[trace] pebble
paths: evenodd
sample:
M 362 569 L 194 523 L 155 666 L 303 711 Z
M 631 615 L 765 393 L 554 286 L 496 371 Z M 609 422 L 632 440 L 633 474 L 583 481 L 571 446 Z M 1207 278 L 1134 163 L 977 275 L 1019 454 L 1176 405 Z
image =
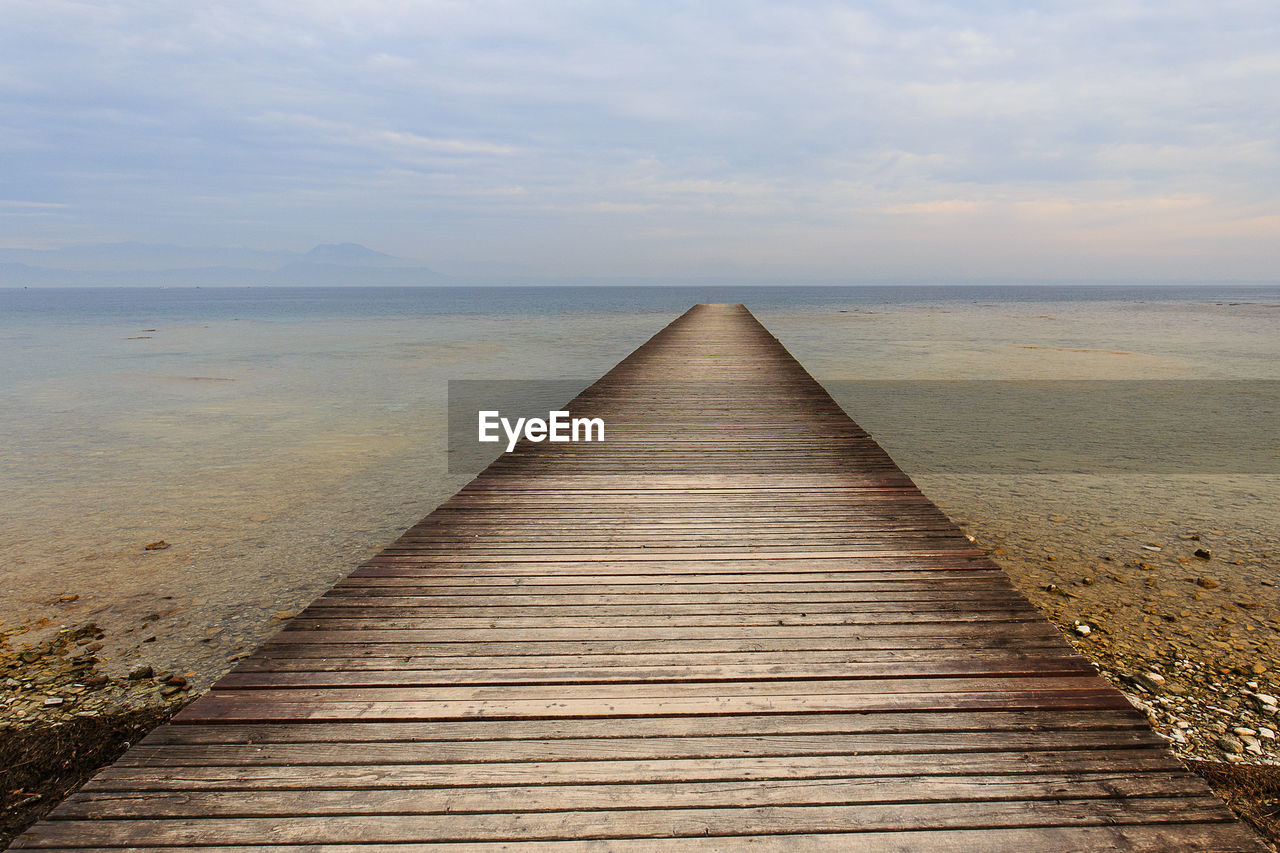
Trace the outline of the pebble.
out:
M 1248 696 L 1260 710 L 1275 710 L 1277 706 L 1277 698 L 1271 695 L 1262 693 L 1252 693 Z
M 1205 561 L 1211 559 L 1212 555 L 1211 550 L 1203 548 L 1198 548 L 1193 553 L 1194 556 Z
M 1076 634 L 1082 637 L 1086 637 L 1090 635 L 1092 631 L 1092 627 L 1087 624 L 1079 622 L 1075 622 L 1073 629 Z
M 1241 741 L 1234 737 L 1226 736 L 1221 736 L 1216 741 L 1217 746 L 1230 756 L 1241 754 L 1244 750 L 1244 745 Z
M 48 707 L 55 706 L 59 706 L 64 703 L 64 699 L 59 697 L 48 697 L 43 701 L 44 706 Z
M 1215 589 L 1219 587 L 1218 581 L 1207 577 L 1201 577 L 1196 580 L 1196 582 L 1199 586 L 1205 589 Z
M 153 668 L 148 665 L 141 665 L 129 672 L 128 677 L 131 680 L 141 680 L 151 678 L 154 673 Z
M 1257 731 L 1258 736 L 1262 739 L 1271 740 L 1276 740 L 1276 732 L 1268 727 L 1260 726 Z
M 1155 693 L 1159 692 L 1165 684 L 1165 680 L 1163 676 L 1153 672 L 1140 672 L 1131 679 L 1137 684 L 1150 692 Z

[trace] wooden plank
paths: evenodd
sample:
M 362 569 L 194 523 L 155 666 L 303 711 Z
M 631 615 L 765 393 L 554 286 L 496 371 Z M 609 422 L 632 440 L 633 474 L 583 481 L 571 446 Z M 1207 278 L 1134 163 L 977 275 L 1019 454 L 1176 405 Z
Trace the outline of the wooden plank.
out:
M 969 662 L 1005 662 L 1016 668 L 1029 658 L 1077 660 L 1057 645 L 1008 649 L 989 649 L 951 650 L 951 656 L 933 649 L 904 649 L 845 651 L 790 650 L 786 651 L 653 653 L 548 655 L 528 654 L 487 655 L 466 655 L 465 663 L 456 660 L 459 655 L 378 656 L 353 654 L 344 655 L 328 654 L 323 657 L 303 657 L 287 652 L 280 656 L 263 652 L 246 661 L 228 678 L 271 672 L 315 672 L 421 670 L 456 670 L 464 663 L 466 672 L 474 672 L 479 679 L 487 669 L 635 668 L 656 667 L 695 671 L 700 667 L 733 665 L 745 672 L 765 666 L 785 665 L 793 673 L 810 664 L 821 666 L 836 664 L 863 666 L 874 664 L 909 668 L 915 665 L 959 659 Z
M 982 620 L 941 619 L 936 621 L 917 620 L 899 623 L 846 626 L 792 626 L 772 624 L 758 627 L 672 627 L 526 628 L 517 632 L 498 629 L 462 629 L 443 626 L 410 630 L 360 631 L 316 631 L 288 626 L 273 638 L 274 643 L 390 643 L 417 644 L 438 642 L 451 643 L 503 643 L 619 641 L 629 640 L 706 642 L 745 640 L 756 642 L 764 640 L 796 640 L 809 642 L 887 637 L 939 638 L 995 634 L 1003 636 L 1053 636 L 1056 630 L 1041 621 L 1028 619 Z
M 834 571 L 824 566 L 798 564 L 788 567 L 789 571 L 769 570 L 769 566 L 747 567 L 737 563 L 718 567 L 708 564 L 673 563 L 660 566 L 629 566 L 628 574 L 584 574 L 544 567 L 541 572 L 518 574 L 473 573 L 471 564 L 455 564 L 446 575 L 434 569 L 419 573 L 411 567 L 400 567 L 394 574 L 362 568 L 337 583 L 329 595 L 344 595 L 381 588 L 433 590 L 437 595 L 508 592 L 514 589 L 534 589 L 540 594 L 591 592 L 596 585 L 609 585 L 622 592 L 664 592 L 648 588 L 652 585 L 672 585 L 678 592 L 688 583 L 692 592 L 701 590 L 696 584 L 709 584 L 706 592 L 753 594 L 767 590 L 756 585 L 770 583 L 782 585 L 773 591 L 784 592 L 806 589 L 793 584 L 834 582 L 848 585 L 836 588 L 851 593 L 895 593 L 905 595 L 921 592 L 948 595 L 988 593 L 994 590 L 1006 592 L 1012 587 L 1006 577 L 992 569 L 977 569 L 969 565 L 949 569 L 935 565 L 909 566 L 900 560 L 891 571 L 877 566 L 858 570 Z
M 927 635 L 776 638 L 767 637 L 730 639 L 710 638 L 694 640 L 558 641 L 527 641 L 400 643 L 376 642 L 372 640 L 335 643 L 325 642 L 269 642 L 261 648 L 264 655 L 286 654 L 297 657 L 390 656 L 405 658 L 426 655 L 477 655 L 618 654 L 731 652 L 746 655 L 758 652 L 809 651 L 839 651 L 845 653 L 896 649 L 909 650 L 935 649 L 951 652 L 968 649 L 1064 650 L 1060 635 L 1047 626 L 1029 626 L 1042 629 L 1034 634 L 1013 631 L 1028 623 L 1007 623 L 1010 630 L 1001 635 L 972 637 L 951 632 Z
M 772 571 L 795 575 L 811 572 L 838 572 L 871 577 L 885 575 L 911 581 L 917 572 L 934 571 L 960 579 L 979 573 L 988 577 L 1002 575 L 986 556 L 944 554 L 814 558 L 799 560 L 720 558 L 714 554 L 682 558 L 631 560 L 566 561 L 549 558 L 518 564 L 490 560 L 481 555 L 456 555 L 442 567 L 439 561 L 415 561 L 411 555 L 401 555 L 389 560 L 376 555 L 356 569 L 350 577 L 447 577 L 453 574 L 461 578 L 487 576 L 541 578 L 547 583 L 582 575 L 656 573 L 672 575 Z
M 723 837 L 641 838 L 617 838 L 545 842 L 520 839 L 518 849 L 530 853 L 709 853 L 722 853 L 729 844 L 734 849 L 791 853 L 917 853 L 923 849 L 936 853 L 998 853 L 1035 850 L 1051 851 L 1122 850 L 1132 853 L 1178 853 L 1209 850 L 1231 853 L 1260 850 L 1255 836 L 1238 824 L 1212 822 L 1110 826 L 1044 827 L 876 832 L 862 832 L 852 829 L 826 834 L 801 833 Z M 250 845 L 184 844 L 182 849 L 198 853 L 358 853 L 372 849 L 385 853 L 493 853 L 514 848 L 510 842 L 461 842 L 385 844 L 256 844 Z M 172 853 L 174 848 L 130 845 L 131 853 Z M 121 848 L 55 847 L 45 849 L 73 849 L 106 853 Z
M 527 701 L 672 700 L 708 698 L 718 700 L 760 696 L 785 697 L 934 694 L 957 696 L 965 694 L 1028 691 L 1095 691 L 1108 689 L 1107 683 L 1095 675 L 1075 672 L 1066 675 L 1054 671 L 1043 676 L 1004 677 L 999 675 L 974 677 L 946 676 L 910 678 L 824 679 L 796 678 L 742 681 L 721 681 L 554 684 L 524 683 L 500 684 L 449 684 L 441 686 L 382 685 L 378 686 L 282 687 L 261 686 L 253 689 L 215 688 L 210 697 L 234 701 L 269 703 L 383 702 L 387 704 L 441 702 Z
M 80 821 L 56 820 L 43 822 L 22 839 L 24 847 L 58 846 L 70 842 L 111 846 L 130 846 L 142 844 L 183 845 L 214 839 L 222 843 L 252 844 L 266 838 L 282 844 L 352 843 L 375 844 L 468 840 L 492 841 L 632 837 L 736 836 L 742 834 L 841 832 L 849 830 L 850 806 L 789 805 L 744 808 L 689 808 L 428 815 L 345 815 L 341 820 L 292 816 L 178 819 L 121 820 L 108 818 Z M 990 828 L 1098 825 L 1153 822 L 1171 823 L 1221 820 L 1222 804 L 1212 797 L 1118 797 L 1113 799 L 857 804 L 858 827 L 862 832 L 965 828 L 979 825 Z
M 975 732 L 936 732 L 901 734 L 846 734 L 641 738 L 562 738 L 553 740 L 434 742 L 424 743 L 249 744 L 137 746 L 120 759 L 117 766 L 146 766 L 163 761 L 167 767 L 183 766 L 258 765 L 422 764 L 605 759 L 645 760 L 753 756 L 944 754 L 998 748 L 1023 751 L 1080 749 L 1162 747 L 1162 742 L 1151 731 L 1101 731 Z
M 865 712 L 915 710 L 1044 709 L 1113 709 L 1130 707 L 1124 697 L 1112 688 L 1072 688 L 1048 684 L 1042 689 L 917 693 L 900 692 L 806 695 L 715 696 L 682 698 L 552 699 L 528 699 L 388 701 L 263 701 L 257 691 L 213 692 L 174 715 L 174 723 L 309 721 L 408 721 L 468 718 L 524 718 L 625 717 L 659 715 Z
M 619 614 L 592 615 L 544 613 L 471 616 L 460 614 L 429 614 L 447 631 L 498 630 L 515 632 L 561 628 L 586 631 L 600 628 L 608 631 L 653 628 L 698 628 L 763 626 L 806 627 L 918 624 L 929 622 L 955 623 L 959 621 L 992 622 L 1039 621 L 1039 613 L 1028 607 L 991 608 L 971 607 L 925 608 L 860 613 L 851 609 L 840 612 L 737 614 L 660 613 L 639 615 Z M 385 610 L 364 610 L 344 616 L 315 616 L 308 614 L 290 626 L 293 630 L 319 632 L 329 635 L 364 631 L 371 639 L 394 632 L 401 637 L 420 629 L 422 619 Z
M 799 670 L 795 663 L 702 666 L 686 663 L 658 667 L 638 665 L 589 668 L 581 665 L 558 668 L 414 669 L 407 667 L 397 669 L 314 672 L 236 672 L 223 677 L 214 687 L 220 690 L 277 688 L 350 687 L 422 687 L 455 684 L 587 683 L 598 684 L 609 681 L 636 683 L 645 681 L 666 683 L 695 682 L 733 683 L 749 679 L 768 681 L 826 678 L 833 680 L 856 678 L 879 680 L 890 678 L 917 679 L 923 676 L 961 677 L 995 674 L 1011 677 L 1095 675 L 1091 663 L 1079 657 L 1028 658 L 1020 662 L 1004 660 L 937 660 L 913 663 L 896 661 L 889 664 L 809 663 Z
M 1182 765 L 1166 750 L 1153 748 L 1129 749 L 1108 747 L 1104 750 L 1073 750 L 1058 752 L 1018 752 L 996 751 L 945 754 L 859 755 L 631 760 L 609 760 L 408 765 L 320 765 L 297 767 L 252 764 L 185 767 L 112 765 L 84 785 L 84 791 L 270 790 L 368 790 L 388 788 L 517 786 L 558 781 L 562 784 L 621 784 L 766 780 L 820 778 L 871 778 L 925 775 L 1016 775 L 1026 773 L 1097 773 L 1182 772 Z
M 346 791 L 288 791 L 82 792 L 69 798 L 52 815 L 57 819 L 306 816 L 366 814 L 431 814 L 554 811 L 611 808 L 624 801 L 631 808 L 756 807 L 770 805 L 829 805 L 897 802 L 953 802 L 1006 800 L 1105 799 L 1117 797 L 1204 797 L 1208 790 L 1203 781 L 1179 773 L 1041 774 L 962 776 L 933 776 L 776 780 L 767 785 L 744 786 L 739 782 L 712 782 L 622 785 L 543 785 L 523 787 L 387 789 L 366 791 L 357 801 Z
M 622 727 L 615 719 L 591 719 L 536 721 L 458 721 L 423 723 L 384 723 L 285 725 L 237 725 L 233 724 L 162 726 L 145 736 L 144 745 L 174 744 L 388 742 L 495 740 L 556 740 L 564 738 L 633 736 L 640 737 L 853 733 L 1060 731 L 1114 729 L 1147 731 L 1146 717 L 1132 709 L 1108 711 L 1064 711 L 1048 715 L 1035 712 L 988 711 L 984 712 L 787 715 L 658 717 L 629 719 Z

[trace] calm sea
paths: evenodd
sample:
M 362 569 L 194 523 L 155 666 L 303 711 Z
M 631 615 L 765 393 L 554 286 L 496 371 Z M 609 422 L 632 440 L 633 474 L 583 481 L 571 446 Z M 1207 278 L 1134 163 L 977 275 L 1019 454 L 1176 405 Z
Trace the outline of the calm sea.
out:
M 807 312 L 850 307 L 884 308 L 897 305 L 1095 302 L 1114 303 L 1250 301 L 1280 301 L 1280 286 L 1248 284 L 1130 285 L 1003 285 L 598 287 L 250 288 L 0 288 L 0 320 L 9 334 L 14 323 L 43 322 L 89 324 L 154 320 L 189 321 L 248 319 L 275 321 L 387 317 L 529 315 L 677 312 L 699 302 L 742 302 L 754 310 Z

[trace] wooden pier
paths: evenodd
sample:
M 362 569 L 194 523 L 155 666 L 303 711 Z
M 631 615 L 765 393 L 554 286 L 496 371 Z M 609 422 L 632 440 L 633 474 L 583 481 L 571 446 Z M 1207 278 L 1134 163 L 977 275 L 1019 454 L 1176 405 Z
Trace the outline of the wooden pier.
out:
M 316 602 L 203 696 L 93 779 L 14 844 L 29 848 L 264 848 L 402 851 L 841 851 L 1262 850 L 1257 840 L 1171 753 L 1120 693 L 1109 686 L 742 306 L 697 305 L 584 392 L 569 408 L 607 421 L 604 444 L 523 443 Z

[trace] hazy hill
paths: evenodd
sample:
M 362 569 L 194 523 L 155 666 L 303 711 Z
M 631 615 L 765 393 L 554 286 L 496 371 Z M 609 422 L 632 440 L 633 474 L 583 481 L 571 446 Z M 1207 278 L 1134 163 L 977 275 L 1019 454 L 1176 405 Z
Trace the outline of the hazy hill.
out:
M 341 266 L 376 267 L 399 267 L 414 266 L 411 262 L 383 253 L 372 250 L 360 244 L 350 242 L 337 244 L 320 244 L 303 255 L 302 260 L 308 263 L 320 263 Z

